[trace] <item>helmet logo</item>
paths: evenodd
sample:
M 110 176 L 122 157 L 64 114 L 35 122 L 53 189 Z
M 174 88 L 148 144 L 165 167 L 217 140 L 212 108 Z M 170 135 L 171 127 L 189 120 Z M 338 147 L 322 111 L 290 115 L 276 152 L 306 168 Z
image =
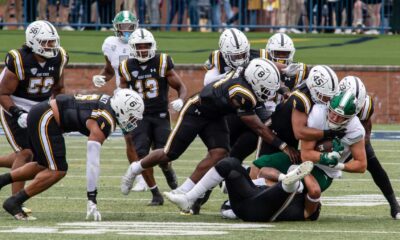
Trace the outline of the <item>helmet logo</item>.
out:
M 263 68 L 262 66 L 258 65 L 254 73 L 254 75 L 255 79 L 262 80 L 264 80 L 268 78 L 271 74 L 271 72 L 267 69 Z
M 322 78 L 321 76 L 316 75 L 315 74 L 313 79 L 316 85 L 319 86 L 325 85 L 327 82 L 327 80 Z

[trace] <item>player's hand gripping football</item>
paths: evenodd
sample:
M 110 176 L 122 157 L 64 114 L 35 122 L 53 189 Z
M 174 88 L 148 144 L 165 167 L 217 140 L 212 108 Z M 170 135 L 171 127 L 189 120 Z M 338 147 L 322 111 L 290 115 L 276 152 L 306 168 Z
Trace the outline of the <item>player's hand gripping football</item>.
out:
M 90 200 L 88 200 L 87 205 L 87 211 L 86 220 L 90 219 L 92 216 L 94 221 L 101 221 L 101 215 L 97 208 L 97 204 Z

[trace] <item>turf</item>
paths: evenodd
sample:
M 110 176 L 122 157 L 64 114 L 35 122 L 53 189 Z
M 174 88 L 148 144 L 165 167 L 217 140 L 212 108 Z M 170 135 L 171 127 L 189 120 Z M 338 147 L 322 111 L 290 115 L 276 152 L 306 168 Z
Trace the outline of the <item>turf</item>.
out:
M 400 61 L 400 35 L 389 36 L 385 35 L 381 36 L 349 35 L 343 35 L 325 34 L 321 35 L 305 34 L 291 35 L 297 48 L 295 59 L 311 64 L 345 64 L 368 65 L 397 65 Z M 176 63 L 183 63 L 187 64 L 198 63 L 203 63 L 208 57 L 210 51 L 218 48 L 218 43 L 219 33 L 161 32 L 154 32 L 159 52 L 160 51 L 168 53 L 172 56 Z M 82 31 L 70 32 L 60 31 L 61 43 L 64 48 L 70 53 L 70 62 L 78 62 L 97 63 L 104 62 L 104 58 L 101 52 L 102 43 L 106 37 L 113 34 L 112 32 L 86 31 Z M 0 58 L 3 59 L 8 50 L 15 48 L 19 48 L 24 41 L 24 32 L 20 31 L 1 31 L 0 38 Z M 271 35 L 267 33 L 258 32 L 254 33 L 246 33 L 251 43 L 251 48 L 264 48 L 267 40 Z
M 98 200 L 104 223 L 100 225 L 89 221 L 85 222 L 86 200 L 85 185 L 86 187 L 85 175 L 86 137 L 66 137 L 69 171 L 67 176 L 49 190 L 28 201 L 26 205 L 31 208 L 38 220 L 30 222 L 18 222 L 3 211 L 0 211 L 0 239 L 100 239 L 131 239 L 135 237 L 142 239 L 168 239 L 257 239 L 350 239 L 354 240 L 377 239 L 400 239 L 400 232 L 398 226 L 399 222 L 392 220 L 389 215 L 389 208 L 368 173 L 364 174 L 345 174 L 343 179 L 336 180 L 324 195 L 322 213 L 318 222 L 284 222 L 258 225 L 256 224 L 243 226 L 241 220 L 224 220 L 219 215 L 219 206 L 227 197 L 221 193 L 218 187 L 214 191 L 209 201 L 198 216 L 181 216 L 174 205 L 168 202 L 161 207 L 145 207 L 150 198 L 150 192 L 132 193 L 128 196 L 122 196 L 119 190 L 120 176 L 125 172 L 127 165 L 124 148 L 125 144 L 122 138 L 112 137 L 103 145 L 101 163 L 101 174 Z M 392 179 L 394 189 L 398 193 L 400 189 L 399 179 L 400 169 L 398 160 L 400 141 L 374 141 L 373 143 L 378 157 Z M 173 163 L 181 183 L 190 174 L 205 152 L 203 144 L 197 139 L 181 158 Z M 0 150 L 3 155 L 11 151 L 4 136 L 0 136 Z M 156 168 L 157 180 L 162 191 L 169 190 L 160 171 Z M 0 202 L 9 196 L 11 189 L 7 186 L 0 191 Z M 46 231 L 54 233 L 32 233 Z M 0 169 L 2 174 L 7 169 Z M 357 206 L 370 204 L 371 206 Z M 200 235 L 206 233 L 212 235 Z

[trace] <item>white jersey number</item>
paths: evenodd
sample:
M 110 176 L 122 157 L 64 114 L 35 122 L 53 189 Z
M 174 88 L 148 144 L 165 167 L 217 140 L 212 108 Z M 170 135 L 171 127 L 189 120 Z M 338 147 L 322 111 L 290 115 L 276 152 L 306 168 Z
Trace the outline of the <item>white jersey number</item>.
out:
M 46 77 L 42 78 L 38 77 L 39 78 L 30 78 L 29 82 L 29 86 L 27 90 L 29 94 L 41 94 L 48 93 L 51 89 L 54 84 L 54 78 L 52 77 Z
M 150 78 L 143 81 L 144 80 L 136 80 L 135 87 L 137 91 L 143 99 L 148 98 L 146 99 L 155 98 L 159 95 L 159 89 L 157 80 L 153 78 Z

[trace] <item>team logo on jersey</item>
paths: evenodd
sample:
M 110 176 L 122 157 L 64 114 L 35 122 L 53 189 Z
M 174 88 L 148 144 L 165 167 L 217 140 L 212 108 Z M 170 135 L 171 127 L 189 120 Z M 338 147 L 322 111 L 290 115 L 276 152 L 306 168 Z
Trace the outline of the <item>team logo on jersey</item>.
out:
M 133 71 L 131 72 L 132 76 L 136 78 L 138 75 L 138 71 Z
M 117 46 L 116 45 L 112 45 L 111 48 L 112 51 L 115 51 Z
M 31 68 L 30 70 L 33 75 L 36 75 L 38 69 L 36 68 Z
M 150 72 L 154 72 L 158 71 L 154 68 L 150 69 Z
M 54 71 L 54 67 L 49 67 L 49 71 Z

